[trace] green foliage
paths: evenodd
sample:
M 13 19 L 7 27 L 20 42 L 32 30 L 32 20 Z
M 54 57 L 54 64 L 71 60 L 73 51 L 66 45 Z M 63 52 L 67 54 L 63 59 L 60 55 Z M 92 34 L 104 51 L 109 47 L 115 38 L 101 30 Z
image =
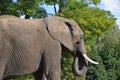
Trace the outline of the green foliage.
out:
M 44 2 L 48 5 L 53 5 L 59 2 L 59 0 L 44 0 Z
M 90 56 L 91 54 L 92 58 L 95 58 L 96 54 L 97 55 L 97 59 L 96 57 L 97 61 L 101 62 L 99 63 L 101 64 L 94 66 L 96 65 L 89 65 L 88 76 L 91 76 L 86 78 L 89 80 L 94 80 L 92 79 L 97 80 L 119 80 L 120 78 L 120 57 L 119 59 L 120 55 L 120 30 L 118 28 L 114 27 L 112 28 L 110 28 L 108 32 L 105 35 L 102 42 L 100 42 L 97 46 L 97 48 L 93 47 L 93 48 L 90 53 Z
M 45 17 L 46 15 L 46 11 L 42 8 L 40 6 L 41 0 L 17 0 L 17 2 L 13 2 L 12 0 L 9 1 L 9 0 L 5 2 L 4 0 L 2 2 L 1 0 L 0 7 L 0 13 L 1 11 L 0 15 L 6 14 L 9 15 L 7 14 L 12 15 L 17 15 L 15 16 L 25 15 L 25 18 L 35 17 L 33 18 L 40 17 Z M 3 3 L 7 4 L 6 5 L 2 7 Z
M 24 75 L 26 76 L 21 76 L 20 78 L 14 79 L 17 80 L 34 80 L 34 78 L 30 75 Z
M 89 4 L 93 4 L 96 5 L 100 3 L 102 1 L 100 0 L 88 0 Z
M 7 14 L 7 5 L 8 7 L 11 2 L 12 4 L 12 0 L 0 0 L 0 15 L 5 14 Z
M 90 50 L 88 56 L 94 60 L 100 63 L 97 65 L 96 65 L 89 63 L 87 75 L 86 79 L 89 80 L 106 80 L 107 79 L 107 75 L 104 64 L 102 63 L 103 61 L 101 57 L 99 56 L 99 52 L 98 47 L 99 47 L 95 42 L 95 40 L 92 41 L 94 42 L 90 41 L 91 42 L 90 46 L 91 48 L 91 52 Z
M 104 42 L 103 40 L 104 46 L 103 45 L 100 51 L 101 52 L 100 56 L 102 56 L 104 65 L 105 65 L 105 68 L 107 72 L 107 76 L 109 76 L 108 79 L 109 80 L 118 80 L 116 79 L 120 78 L 120 66 L 119 68 L 120 64 L 120 53 L 119 55 L 120 51 L 120 30 L 116 28 L 113 28 L 107 32 L 105 37 L 104 38 Z

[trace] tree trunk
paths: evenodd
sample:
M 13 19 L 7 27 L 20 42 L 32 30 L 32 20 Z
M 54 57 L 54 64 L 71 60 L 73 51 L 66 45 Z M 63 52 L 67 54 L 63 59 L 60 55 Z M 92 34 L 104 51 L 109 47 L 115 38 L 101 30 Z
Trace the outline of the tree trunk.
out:
M 62 9 L 62 8 L 64 5 L 64 0 L 60 0 L 59 5 L 59 9 L 58 13 L 61 13 Z
M 54 4 L 54 9 L 56 15 L 57 13 L 56 6 L 55 5 L 57 4 Z

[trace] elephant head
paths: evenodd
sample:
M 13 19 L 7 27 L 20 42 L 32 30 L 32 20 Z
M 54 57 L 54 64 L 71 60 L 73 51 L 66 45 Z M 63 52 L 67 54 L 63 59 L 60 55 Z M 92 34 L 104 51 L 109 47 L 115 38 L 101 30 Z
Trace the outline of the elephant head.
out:
M 86 50 L 84 46 L 84 40 L 83 36 L 84 36 L 83 32 L 75 21 L 68 19 L 60 17 L 51 16 L 46 18 L 45 17 L 45 21 L 44 19 L 46 26 L 46 27 L 51 37 L 59 42 L 63 45 L 69 50 L 73 53 L 74 57 L 73 66 L 72 65 L 73 71 L 77 76 L 81 76 L 86 74 L 87 70 L 87 66 L 88 62 L 95 63 L 93 64 L 98 64 L 98 62 L 96 62 L 87 57 L 86 52 Z

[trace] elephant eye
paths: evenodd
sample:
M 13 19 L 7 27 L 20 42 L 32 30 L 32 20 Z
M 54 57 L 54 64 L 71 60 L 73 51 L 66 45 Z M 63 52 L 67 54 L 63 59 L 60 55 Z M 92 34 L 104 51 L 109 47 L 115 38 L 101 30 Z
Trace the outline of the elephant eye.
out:
M 84 37 L 80 36 L 80 40 L 81 39 Z
M 80 39 L 83 39 L 83 35 L 80 35 Z

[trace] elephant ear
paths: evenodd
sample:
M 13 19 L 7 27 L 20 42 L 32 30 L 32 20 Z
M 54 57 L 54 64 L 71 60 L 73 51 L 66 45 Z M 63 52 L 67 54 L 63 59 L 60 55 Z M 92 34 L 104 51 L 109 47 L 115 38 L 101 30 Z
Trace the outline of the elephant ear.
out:
M 64 18 L 57 17 L 53 16 L 48 16 L 50 17 L 45 18 L 45 21 L 46 27 L 51 37 L 56 40 L 59 41 L 59 42 L 70 50 L 73 51 L 73 50 L 72 35 L 70 30 L 72 30 L 72 28 L 68 25 L 70 25 L 69 22 L 64 21 Z

